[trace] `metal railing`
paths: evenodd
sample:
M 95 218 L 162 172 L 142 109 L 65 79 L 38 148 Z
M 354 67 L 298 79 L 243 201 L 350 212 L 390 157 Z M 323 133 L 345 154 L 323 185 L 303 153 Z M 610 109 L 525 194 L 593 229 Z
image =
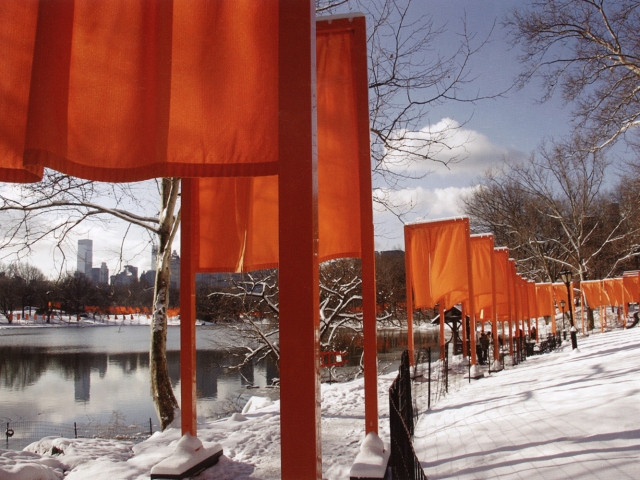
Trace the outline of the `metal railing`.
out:
M 409 352 L 405 351 L 402 355 L 399 373 L 389 389 L 390 431 L 391 451 L 389 465 L 392 471 L 392 479 L 397 480 L 406 480 L 411 479 L 422 480 L 427 478 L 415 453 L 412 442 L 415 425 L 414 406 L 412 399 L 411 388 L 412 381 L 410 372 L 409 357 Z
M 131 441 L 135 443 L 145 440 L 152 435 L 154 426 L 150 417 L 148 424 L 134 424 L 114 422 L 104 423 L 98 422 L 83 424 L 75 422 L 71 424 L 60 424 L 43 421 L 13 421 L 5 422 L 5 429 L 6 449 L 21 449 L 28 445 L 45 437 L 61 437 L 73 439 L 80 438 L 94 438 L 113 439 Z

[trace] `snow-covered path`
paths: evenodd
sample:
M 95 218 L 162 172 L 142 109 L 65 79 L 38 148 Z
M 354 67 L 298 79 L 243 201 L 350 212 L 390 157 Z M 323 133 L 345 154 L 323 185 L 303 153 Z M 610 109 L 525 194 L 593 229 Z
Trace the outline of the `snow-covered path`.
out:
M 420 420 L 416 429 L 414 447 L 429 479 L 533 478 L 556 479 L 640 479 L 640 328 L 610 332 L 580 339 L 580 353 L 571 353 L 570 344 L 557 353 L 529 358 L 525 363 L 476 382 L 452 396 L 446 398 Z

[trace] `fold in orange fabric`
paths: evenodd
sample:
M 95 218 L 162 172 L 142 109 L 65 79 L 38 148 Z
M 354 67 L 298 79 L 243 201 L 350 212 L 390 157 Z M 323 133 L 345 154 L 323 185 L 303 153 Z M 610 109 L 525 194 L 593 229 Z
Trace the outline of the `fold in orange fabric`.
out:
M 367 98 L 366 67 L 366 52 L 355 53 L 354 49 L 361 45 L 366 48 L 364 16 L 350 20 L 317 21 L 318 180 L 319 260 L 360 256 L 360 161 L 370 163 L 368 138 L 369 120 L 366 106 L 362 109 L 358 99 Z M 192 183 L 198 187 L 198 212 L 194 215 L 199 241 L 196 247 L 196 270 L 203 272 L 239 272 L 278 267 L 278 180 L 277 175 L 251 178 L 202 178 Z M 363 37 L 356 42 L 356 35 Z
M 553 289 L 552 284 L 548 283 L 535 283 L 536 293 L 536 300 L 537 312 L 539 316 L 551 316 L 555 315 L 554 301 L 553 294 Z
M 471 253 L 471 265 L 473 278 L 476 314 L 480 315 L 481 310 L 485 311 L 481 318 L 489 319 L 493 306 L 493 253 L 494 241 L 492 235 L 471 235 L 470 239 Z
M 510 308 L 510 288 L 509 281 L 510 277 L 509 262 L 509 254 L 508 249 L 504 248 L 494 248 L 495 274 L 497 311 L 499 320 L 507 320 L 511 319 Z
M 589 280 L 587 281 L 581 281 L 581 287 L 582 291 L 586 299 L 587 304 L 589 308 L 596 308 L 609 303 L 608 298 L 603 288 L 603 284 L 602 280 Z
M 411 251 L 406 253 L 410 261 L 406 266 L 410 271 L 414 297 L 414 308 L 431 308 L 440 302 L 446 310 L 469 298 L 469 259 L 468 255 L 469 229 L 469 222 L 467 218 L 429 222 L 419 224 L 405 225 L 405 238 L 408 234 L 408 247 Z
M 278 0 L 231 0 L 180 2 L 162 1 L 94 0 L 3 0 L 0 4 L 0 172 L 0 181 L 36 181 L 45 166 L 86 179 L 114 182 L 131 181 L 164 176 L 248 176 L 277 174 L 278 142 Z

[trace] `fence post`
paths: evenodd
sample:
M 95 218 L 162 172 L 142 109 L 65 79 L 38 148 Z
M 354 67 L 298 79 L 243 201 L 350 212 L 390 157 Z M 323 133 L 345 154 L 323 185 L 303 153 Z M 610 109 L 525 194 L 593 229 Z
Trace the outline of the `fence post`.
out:
M 149 420 L 150 436 L 153 435 L 152 426 L 152 420 L 150 416 Z
M 74 424 L 74 434 L 76 439 L 78 438 L 77 431 L 77 425 L 75 421 Z

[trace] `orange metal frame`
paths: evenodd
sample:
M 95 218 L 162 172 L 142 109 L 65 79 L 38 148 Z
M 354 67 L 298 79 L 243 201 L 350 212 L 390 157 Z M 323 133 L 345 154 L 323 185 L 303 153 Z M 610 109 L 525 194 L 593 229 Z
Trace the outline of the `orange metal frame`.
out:
M 290 0 L 280 3 L 280 30 L 279 57 L 288 60 L 280 64 L 279 113 L 279 249 L 281 253 L 279 261 L 281 417 L 281 451 L 282 479 L 321 478 L 320 379 L 319 322 L 317 156 L 315 109 L 315 6 L 313 1 L 303 2 Z M 368 89 L 356 88 L 358 115 L 363 124 L 359 126 L 360 198 L 365 391 L 365 433 L 378 431 L 376 292 L 369 134 Z M 183 179 L 183 207 L 181 284 L 188 288 L 181 288 L 182 319 L 181 324 L 181 382 L 183 433 L 196 434 L 195 351 L 195 248 L 190 206 L 197 202 L 197 181 Z M 367 85 L 366 28 L 364 16 L 317 23 L 318 30 L 348 28 L 353 30 L 357 44 L 352 61 L 358 85 Z M 298 21 L 306 16 L 310 19 L 309 23 Z

